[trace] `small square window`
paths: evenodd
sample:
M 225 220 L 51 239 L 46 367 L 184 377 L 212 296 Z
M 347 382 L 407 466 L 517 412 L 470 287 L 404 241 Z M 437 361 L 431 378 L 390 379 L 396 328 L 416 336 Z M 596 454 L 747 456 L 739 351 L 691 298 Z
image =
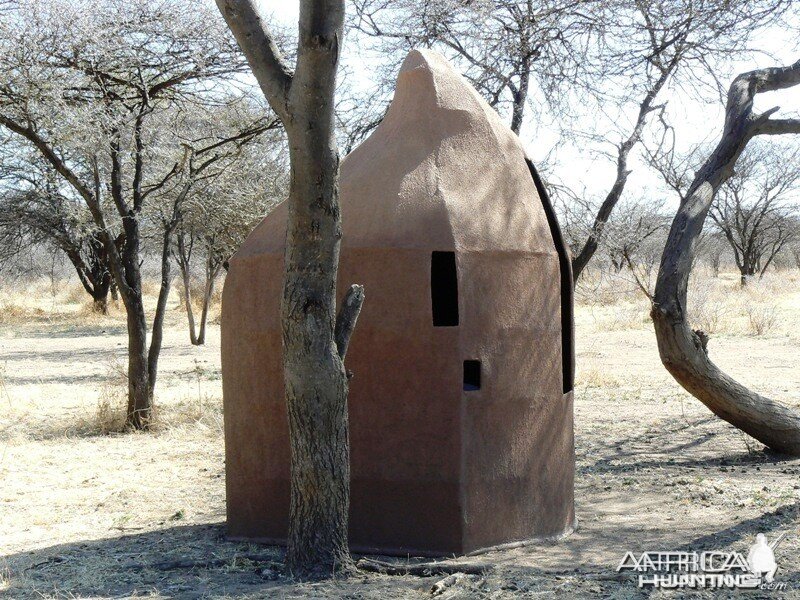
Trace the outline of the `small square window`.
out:
M 463 364 L 463 391 L 475 391 L 480 389 L 481 385 L 481 363 L 477 360 L 465 360 Z

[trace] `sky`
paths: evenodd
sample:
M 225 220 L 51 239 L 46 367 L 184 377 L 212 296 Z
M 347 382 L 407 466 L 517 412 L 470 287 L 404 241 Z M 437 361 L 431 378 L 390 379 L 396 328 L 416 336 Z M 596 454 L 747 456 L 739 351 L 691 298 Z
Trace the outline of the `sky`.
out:
M 615 164 L 597 151 L 601 149 L 584 144 L 560 142 L 556 123 L 532 123 L 530 117 L 524 124 L 520 137 L 533 161 L 542 161 L 553 146 L 558 148 L 555 159 L 546 175 L 586 196 L 599 200 L 607 193 L 614 180 Z M 679 151 L 687 151 L 699 144 L 712 144 L 718 139 L 722 126 L 724 114 L 723 105 L 718 101 L 704 102 L 675 90 L 666 90 L 662 99 L 667 101 L 671 125 L 675 128 L 676 144 Z M 765 53 L 733 64 L 732 73 L 739 73 L 762 67 L 793 63 L 800 58 L 800 45 L 795 32 L 775 28 L 764 32 L 751 45 Z M 641 156 L 635 153 L 629 164 L 633 171 L 629 178 L 624 198 L 646 197 L 663 199 L 667 209 L 677 207 L 677 196 L 666 187 L 658 175 L 642 161 Z M 800 116 L 800 86 L 784 91 L 759 94 L 756 101 L 756 112 L 775 106 L 781 106 L 778 117 Z M 282 26 L 296 28 L 299 6 L 298 0 L 261 0 L 262 5 Z M 368 88 L 374 71 L 368 64 L 359 64 L 345 46 L 344 54 L 346 63 L 355 76 L 355 80 Z M 613 129 L 613 124 L 608 122 L 609 131 Z

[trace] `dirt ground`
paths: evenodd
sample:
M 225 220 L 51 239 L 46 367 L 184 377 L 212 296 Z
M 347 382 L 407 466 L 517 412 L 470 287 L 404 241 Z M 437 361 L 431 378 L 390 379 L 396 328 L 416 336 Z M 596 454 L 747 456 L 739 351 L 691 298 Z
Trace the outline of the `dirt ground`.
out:
M 115 434 L 124 393 L 125 326 L 118 310 L 106 318 L 89 314 L 80 295 L 64 287 L 34 294 L 34 300 L 20 304 L 18 288 L 0 294 L 0 598 L 430 598 L 432 585 L 443 578 L 363 574 L 342 580 L 312 584 L 294 582 L 270 561 L 280 561 L 280 550 L 225 541 L 224 473 L 218 324 L 212 324 L 205 347 L 191 347 L 178 297 L 172 299 L 158 382 L 158 427 L 149 434 Z M 577 312 L 576 485 L 577 531 L 562 540 L 456 559 L 488 567 L 484 574 L 462 577 L 437 598 L 523 598 L 800 597 L 800 461 L 774 455 L 717 418 L 679 388 L 660 365 L 645 304 L 630 293 L 617 293 L 617 285 L 583 289 Z M 711 332 L 710 355 L 724 369 L 749 386 L 800 409 L 800 273 L 741 292 L 732 275 L 715 282 L 706 295 L 694 297 L 698 320 Z M 707 550 L 746 551 L 758 533 L 787 535 L 775 551 L 783 590 L 748 592 L 668 592 L 639 589 L 633 576 L 615 572 L 626 551 Z

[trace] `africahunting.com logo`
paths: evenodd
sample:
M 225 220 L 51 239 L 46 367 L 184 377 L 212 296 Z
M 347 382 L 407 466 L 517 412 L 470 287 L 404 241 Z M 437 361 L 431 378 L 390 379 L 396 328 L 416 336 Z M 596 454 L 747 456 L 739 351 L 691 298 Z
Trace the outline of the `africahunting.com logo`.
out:
M 769 544 L 764 534 L 759 533 L 754 544 L 750 548 L 746 557 L 738 552 L 710 551 L 668 551 L 644 552 L 638 555 L 630 551 L 625 554 L 616 571 L 632 571 L 638 573 L 638 586 L 670 589 L 689 588 L 707 588 L 711 589 L 734 588 L 772 590 L 786 590 L 786 583 L 773 581 L 777 568 L 774 551 L 783 538 L 783 533 Z

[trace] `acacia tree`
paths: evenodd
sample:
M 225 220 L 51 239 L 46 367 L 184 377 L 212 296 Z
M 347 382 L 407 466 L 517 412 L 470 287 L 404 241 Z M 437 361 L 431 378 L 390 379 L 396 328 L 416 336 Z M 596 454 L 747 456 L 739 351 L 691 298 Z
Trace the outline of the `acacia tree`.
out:
M 35 246 L 40 245 L 63 252 L 73 266 L 81 284 L 93 300 L 93 309 L 103 314 L 107 313 L 107 302 L 112 280 L 107 254 L 96 227 L 85 205 L 61 186 L 56 173 L 44 163 L 34 160 L 24 160 L 25 153 L 20 151 L 13 161 L 4 161 L 2 183 L 5 189 L 0 196 L 0 260 L 7 261 L 15 260 Z M 121 240 L 116 240 L 118 247 Z
M 202 5 L 192 6 L 178 0 L 139 1 L 112 0 L 108 2 L 13 0 L 0 25 L 0 125 L 26 142 L 60 177 L 61 184 L 87 206 L 108 258 L 109 266 L 126 311 L 128 335 L 128 393 L 127 424 L 135 429 L 149 427 L 169 284 L 169 241 L 175 224 L 174 212 L 167 220 L 161 237 L 162 277 L 149 347 L 141 281 L 142 227 L 147 208 L 180 172 L 178 159 L 170 168 L 152 154 L 161 114 L 184 102 L 205 102 L 215 96 L 211 83 L 225 81 L 244 66 L 229 35 Z
M 720 370 L 710 359 L 707 346 L 708 337 L 704 332 L 692 331 L 687 319 L 687 298 L 689 277 L 704 223 L 717 193 L 733 174 L 737 160 L 754 137 L 800 133 L 800 118 L 779 119 L 774 117 L 778 106 L 760 113 L 754 111 L 754 102 L 758 94 L 800 86 L 800 60 L 791 66 L 760 69 L 738 75 L 728 89 L 724 126 L 720 140 L 696 173 L 681 201 L 671 227 L 661 260 L 651 312 L 662 363 L 678 382 L 717 415 L 776 451 L 796 456 L 800 455 L 800 414 L 779 403 L 751 391 Z
M 665 104 L 658 101 L 668 86 L 691 86 L 702 89 L 703 77 L 710 74 L 715 77 L 720 64 L 746 52 L 751 34 L 777 21 L 787 4 L 782 0 L 667 0 L 635 0 L 617 3 L 607 15 L 606 26 L 600 39 L 600 49 L 596 56 L 607 66 L 601 72 L 607 83 L 618 81 L 624 95 L 616 100 L 624 110 L 637 98 L 631 128 L 616 142 L 608 139 L 614 146 L 615 178 L 599 207 L 588 235 L 571 260 L 575 282 L 594 255 L 603 236 L 606 224 L 624 192 L 631 170 L 629 165 L 632 151 L 639 145 L 649 120 L 656 114 L 663 121 Z M 613 99 L 614 95 L 605 94 L 603 100 Z
M 628 269 L 637 286 L 648 298 L 652 296 L 652 287 L 651 282 L 655 273 L 669 221 L 663 210 L 663 202 L 647 200 L 623 203 L 608 224 L 603 244 L 615 272 L 620 273 L 624 268 Z
M 536 88 L 546 103 L 558 104 L 565 95 L 565 84 L 572 85 L 585 69 L 586 49 L 591 33 L 603 26 L 596 11 L 603 3 L 596 0 L 495 0 L 487 2 L 472 2 L 468 0 L 403 0 L 396 2 L 381 0 L 355 0 L 354 5 L 356 16 L 353 25 L 358 31 L 382 41 L 381 52 L 391 55 L 405 54 L 414 47 L 432 47 L 441 50 L 461 69 L 464 75 L 484 96 L 490 105 L 499 110 L 510 109 L 510 128 L 518 135 L 522 128 L 531 90 Z
M 351 565 L 347 541 L 349 498 L 349 446 L 347 407 L 348 379 L 342 362 L 363 301 L 363 289 L 356 285 L 351 286 L 336 317 L 336 281 L 342 228 L 338 196 L 339 155 L 335 135 L 334 97 L 338 62 L 343 38 L 344 0 L 301 0 L 297 56 L 293 70 L 284 57 L 256 0 L 216 0 L 219 8 L 236 38 L 268 102 L 283 123 L 288 138 L 290 167 L 284 289 L 281 307 L 284 372 L 291 453 L 291 494 L 287 562 L 293 573 L 305 577 L 327 576 Z
M 763 275 L 776 257 L 798 234 L 795 219 L 797 209 L 786 201 L 797 192 L 797 184 L 800 179 L 800 166 L 797 152 L 779 152 L 770 146 L 752 144 L 738 161 L 734 173 L 720 189 L 710 209 L 710 216 L 724 236 L 733 252 L 736 264 L 740 272 L 742 286 L 746 285 L 748 278 Z
M 215 284 L 219 274 L 250 232 L 275 204 L 285 197 L 287 190 L 282 140 L 278 135 L 281 131 L 277 129 L 272 137 L 265 133 L 241 145 L 229 147 L 230 154 L 215 171 L 214 176 L 206 179 L 184 204 L 176 230 L 172 251 L 181 274 L 191 343 L 198 346 L 204 344 L 207 319 Z M 193 304 L 193 275 L 195 271 L 202 271 L 199 325 L 195 319 Z M 275 120 L 270 123 L 270 127 L 278 124 Z

